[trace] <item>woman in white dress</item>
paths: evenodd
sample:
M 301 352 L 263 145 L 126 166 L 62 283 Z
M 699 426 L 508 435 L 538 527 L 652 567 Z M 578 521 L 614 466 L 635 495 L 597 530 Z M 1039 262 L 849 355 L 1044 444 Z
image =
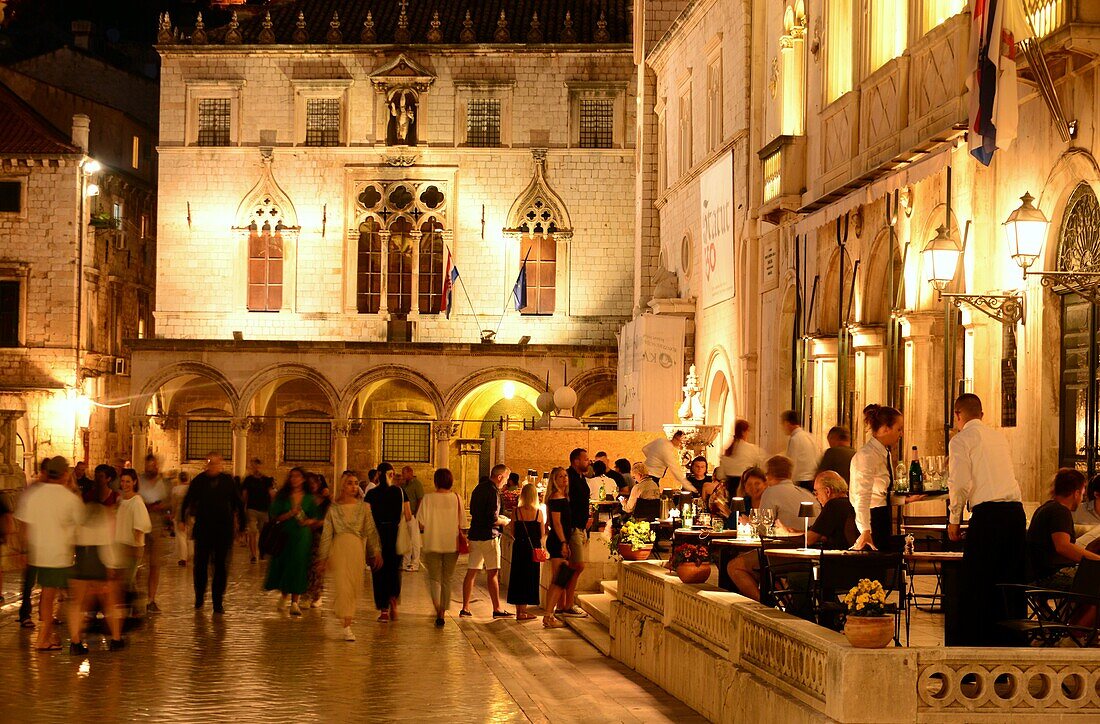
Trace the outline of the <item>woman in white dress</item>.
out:
M 742 472 L 750 468 L 762 468 L 767 457 L 763 449 L 749 441 L 750 425 L 745 419 L 739 419 L 735 422 L 733 438 L 721 456 L 719 466 L 723 478 L 733 478 L 728 487 L 732 490 L 736 489 Z
M 369 504 L 361 502 L 358 476 L 347 470 L 342 476 L 337 496 L 327 513 L 320 540 L 318 557 L 323 568 L 330 572 L 334 590 L 333 609 L 336 616 L 342 619 L 345 641 L 357 640 L 351 628 L 355 616 L 357 600 L 362 589 L 366 556 L 370 555 L 372 570 L 381 567 L 381 545 Z

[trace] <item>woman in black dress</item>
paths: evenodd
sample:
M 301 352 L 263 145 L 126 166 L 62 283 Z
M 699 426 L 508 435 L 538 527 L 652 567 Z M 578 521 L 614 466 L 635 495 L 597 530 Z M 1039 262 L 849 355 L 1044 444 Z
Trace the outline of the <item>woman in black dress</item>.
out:
M 564 468 L 556 467 L 549 474 L 549 485 L 545 492 L 545 499 L 549 516 L 546 546 L 550 556 L 551 572 L 551 581 L 544 610 L 543 624 L 544 628 L 562 628 L 565 624 L 553 614 L 572 573 L 568 566 L 569 548 L 568 543 L 572 529 L 568 495 L 569 483 L 568 474 Z
M 378 468 L 378 485 L 367 493 L 366 501 L 370 506 L 381 541 L 383 566 L 373 572 L 372 583 L 376 606 L 380 612 L 379 621 L 385 622 L 397 619 L 397 602 L 400 595 L 403 556 L 396 552 L 398 531 L 402 520 L 412 520 L 411 510 L 400 487 L 394 484 L 394 467 L 388 463 L 382 463 Z
M 507 601 L 516 606 L 516 621 L 534 620 L 537 616 L 527 613 L 528 606 L 537 606 L 540 601 L 540 564 L 533 559 L 533 550 L 542 548 L 544 529 L 542 513 L 538 506 L 538 497 L 537 486 L 529 482 L 521 488 L 512 525 L 513 544 L 511 558 L 511 569 L 508 588 Z

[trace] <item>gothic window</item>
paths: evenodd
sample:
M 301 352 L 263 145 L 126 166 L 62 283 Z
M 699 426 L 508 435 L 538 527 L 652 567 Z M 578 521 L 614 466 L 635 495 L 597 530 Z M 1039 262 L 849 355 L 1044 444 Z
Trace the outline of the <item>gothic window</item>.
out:
M 521 260 L 525 260 L 526 268 L 527 290 L 527 306 L 520 312 L 525 315 L 551 315 L 555 312 L 556 290 L 556 240 L 551 233 L 523 235 L 521 242 Z
M 274 227 L 266 219 L 261 227 L 254 220 L 249 228 L 248 297 L 248 311 L 262 312 L 279 311 L 282 307 L 283 265 L 284 260 L 282 231 L 283 227 L 279 224 Z
M 340 141 L 340 98 L 311 98 L 306 100 L 306 133 L 305 146 L 338 146 Z
M 416 94 L 410 90 L 398 90 L 390 96 L 387 106 L 389 117 L 387 129 L 387 145 L 401 145 L 416 146 L 417 142 L 419 120 L 418 115 L 418 100 Z
M 870 36 L 868 73 L 873 72 L 904 52 L 906 45 L 908 18 L 907 4 L 900 4 L 893 0 L 870 0 L 869 14 L 870 26 Z
M 412 308 L 412 226 L 408 220 L 402 217 L 397 219 L 389 226 L 390 236 L 387 253 L 387 305 L 390 312 L 396 314 L 407 314 Z M 401 186 L 395 192 L 403 189 L 408 190 Z
M 205 98 L 198 101 L 198 132 L 197 141 L 199 146 L 230 146 L 231 98 Z
M 379 311 L 381 297 L 382 247 L 379 223 L 369 218 L 359 226 L 356 281 L 357 285 L 356 303 L 358 313 L 374 314 Z
M 467 106 L 467 145 L 478 147 L 496 147 L 501 145 L 501 100 L 493 98 L 469 99 Z
M 419 246 L 418 298 L 418 307 L 420 314 L 438 314 L 441 308 L 443 284 L 445 248 L 442 225 L 432 219 L 421 226 L 422 235 Z
M 582 99 L 580 107 L 580 148 L 611 148 L 613 144 L 614 118 L 614 103 L 612 99 Z
M 853 23 L 852 0 L 827 0 L 826 15 L 826 104 L 836 100 L 852 89 L 852 72 L 853 34 L 851 30 Z

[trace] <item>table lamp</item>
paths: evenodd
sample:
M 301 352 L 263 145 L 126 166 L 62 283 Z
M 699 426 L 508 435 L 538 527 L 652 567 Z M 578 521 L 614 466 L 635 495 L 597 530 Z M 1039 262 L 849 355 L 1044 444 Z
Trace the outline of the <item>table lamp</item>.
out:
M 808 540 L 809 527 L 808 522 L 809 517 L 813 516 L 814 508 L 814 504 L 811 502 L 801 502 L 799 508 L 798 517 L 804 517 L 805 544 L 805 548 L 809 549 Z

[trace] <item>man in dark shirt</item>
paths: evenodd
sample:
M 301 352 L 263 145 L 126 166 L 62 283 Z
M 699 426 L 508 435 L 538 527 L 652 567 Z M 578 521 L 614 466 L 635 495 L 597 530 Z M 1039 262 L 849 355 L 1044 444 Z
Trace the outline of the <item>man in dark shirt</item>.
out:
M 181 505 L 180 517 L 182 522 L 193 516 L 192 534 L 194 541 L 194 575 L 195 609 L 201 609 L 204 604 L 209 561 L 213 557 L 214 569 L 211 593 L 215 614 L 224 613 L 223 600 L 228 574 L 227 566 L 237 523 L 243 531 L 246 526 L 244 507 L 232 477 L 224 471 L 224 458 L 219 452 L 210 452 L 205 470 L 194 478 Z
M 625 458 L 620 458 L 614 461 L 614 467 L 607 471 L 607 475 L 616 481 L 621 495 L 624 487 L 628 488 L 627 495 L 629 494 L 629 489 L 631 478 L 631 462 Z
M 247 516 L 246 536 L 251 556 L 250 560 L 253 564 L 257 563 L 259 534 L 268 520 L 268 511 L 271 503 L 274 486 L 274 479 L 263 474 L 261 458 L 255 457 L 249 461 L 249 473 L 242 481 L 242 494 Z
M 1084 495 L 1086 478 L 1080 471 L 1063 467 L 1055 475 L 1052 487 L 1052 498 L 1036 509 L 1027 532 L 1027 544 L 1032 568 L 1031 579 L 1043 587 L 1068 591 L 1073 582 L 1077 564 L 1083 558 L 1100 560 L 1100 556 L 1077 544 L 1072 513 L 1079 507 Z
M 474 584 L 478 571 L 484 569 L 487 576 L 487 587 L 493 607 L 493 618 L 510 617 L 512 613 L 501 610 L 499 598 L 499 573 L 501 556 L 500 537 L 502 528 L 510 522 L 508 518 L 501 515 L 500 489 L 509 476 L 510 470 L 506 465 L 498 464 L 492 468 L 489 478 L 482 478 L 471 494 L 469 509 L 471 518 L 468 536 L 470 549 L 467 570 L 463 584 L 463 603 L 460 613 L 461 618 L 472 616 L 469 606 Z
M 570 555 L 568 564 L 574 573 L 561 599 L 562 608 L 554 613 L 559 616 L 571 616 L 582 617 L 586 615 L 575 603 L 575 592 L 578 581 L 587 561 L 587 532 L 590 520 L 590 507 L 589 503 L 590 489 L 585 474 L 589 470 L 590 462 L 587 450 L 579 447 L 570 452 L 570 464 L 567 470 L 569 481 L 569 501 L 572 529 L 568 540 Z
M 818 467 L 818 472 L 833 471 L 840 475 L 846 483 L 850 483 L 850 469 L 851 461 L 856 452 L 851 445 L 851 436 L 847 428 L 842 426 L 835 426 L 828 431 L 827 438 L 829 448 L 825 450 Z
M 807 542 L 811 546 L 818 546 L 826 550 L 842 550 L 850 548 L 858 537 L 854 509 L 848 497 L 848 484 L 836 471 L 819 472 L 814 481 L 814 494 L 821 506 L 821 512 L 808 530 Z

